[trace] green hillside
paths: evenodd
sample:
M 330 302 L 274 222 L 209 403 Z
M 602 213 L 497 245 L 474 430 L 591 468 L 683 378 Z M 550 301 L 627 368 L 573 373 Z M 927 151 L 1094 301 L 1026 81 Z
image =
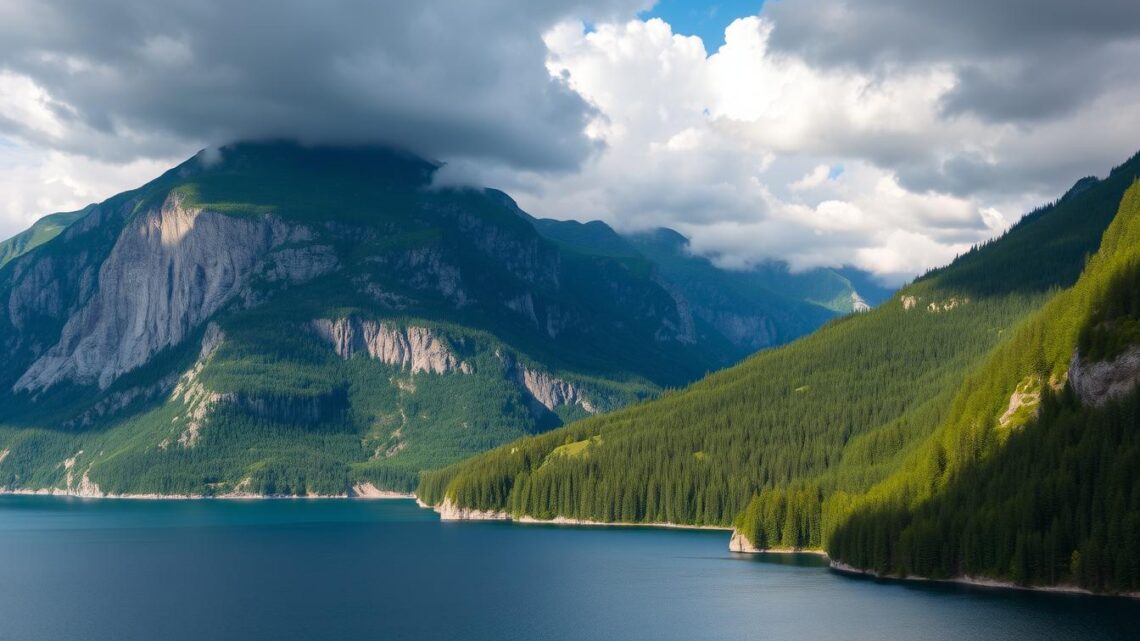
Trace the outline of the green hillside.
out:
M 1140 398 L 1136 390 L 1098 406 L 1081 402 L 1069 382 L 1076 348 L 1086 364 L 1113 360 L 1128 348 L 1140 345 L 1135 328 L 1140 321 L 1140 182 L 1127 191 L 1099 249 L 1075 286 L 1055 296 L 960 384 L 949 415 L 925 444 L 886 480 L 861 497 L 833 497 L 836 530 L 829 538 L 829 551 L 837 560 L 881 573 L 932 576 L 981 575 L 1032 584 L 1072 583 L 1099 590 L 1134 591 L 1140 588 Z
M 0 267 L 14 259 L 49 241 L 57 236 L 68 226 L 85 215 L 89 211 L 90 207 L 78 211 L 50 214 L 42 217 L 26 230 L 0 243 Z
M 340 494 L 359 483 L 410 491 L 423 469 L 446 465 L 511 440 L 652 397 L 740 359 L 752 349 L 695 315 L 658 265 L 640 253 L 610 253 L 603 242 L 574 246 L 552 241 L 503 194 L 491 190 L 434 188 L 430 184 L 437 165 L 401 152 L 376 148 L 310 148 L 281 142 L 227 146 L 216 163 L 193 158 L 146 185 L 84 210 L 83 224 L 47 232 L 58 216 L 9 242 L 14 257 L 0 269 L 0 339 L 7 348 L 0 375 L 0 487 L 121 493 L 256 494 Z M 767 311 L 734 303 L 734 310 L 758 318 Z
M 611 521 L 736 525 L 748 538 L 763 547 L 824 547 L 840 523 L 897 487 L 931 480 L 917 465 L 942 462 L 952 468 L 993 447 L 966 439 L 971 447 L 951 464 L 946 453 L 932 445 L 968 417 L 997 421 L 1018 384 L 1029 394 L 1041 387 L 1019 375 L 1022 361 L 1009 363 L 1006 377 L 982 387 L 981 398 L 959 390 L 973 390 L 997 355 L 1015 349 L 1038 310 L 1056 310 L 1056 292 L 1074 285 L 1088 257 L 1096 252 L 1126 190 L 1140 172 L 1140 157 L 1135 157 L 1101 181 L 1084 180 L 1064 198 L 1029 215 L 1006 234 L 914 282 L 877 310 L 836 321 L 789 346 L 763 353 L 663 398 L 512 443 L 453 467 L 424 475 L 419 494 L 427 501 L 548 518 L 558 516 Z M 1050 343 L 1050 365 L 1072 354 L 1071 343 Z M 1029 407 L 1007 419 L 1007 425 L 1025 422 L 1033 413 Z M 919 494 L 898 490 L 910 500 Z
M 784 263 L 767 262 L 746 269 L 732 270 L 718 268 L 708 258 L 690 253 L 688 238 L 673 230 L 662 228 L 622 235 L 598 220 L 586 223 L 546 219 L 531 219 L 539 232 L 547 238 L 575 251 L 616 258 L 642 257 L 653 263 L 659 275 L 684 296 L 695 316 L 713 332 L 729 337 L 732 343 L 746 347 L 748 353 L 788 342 L 813 331 L 835 316 L 853 311 L 858 301 L 873 306 L 890 297 L 894 290 L 875 283 L 869 275 L 850 268 L 839 270 L 820 268 L 793 274 Z

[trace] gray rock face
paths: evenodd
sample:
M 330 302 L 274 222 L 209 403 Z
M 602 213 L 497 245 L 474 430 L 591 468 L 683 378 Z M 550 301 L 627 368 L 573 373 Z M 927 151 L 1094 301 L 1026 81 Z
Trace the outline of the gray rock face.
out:
M 535 402 L 550 411 L 554 411 L 558 406 L 577 405 L 591 414 L 599 412 L 597 408 L 578 387 L 547 372 L 527 368 L 516 360 L 512 355 L 497 352 L 496 355 L 506 368 L 507 375 L 528 392 Z
M 347 360 L 358 353 L 364 353 L 387 364 L 418 372 L 441 374 L 452 372 L 470 373 L 472 369 L 468 363 L 462 362 L 452 353 L 446 342 L 430 329 L 422 327 L 399 327 L 381 322 L 351 318 L 319 319 L 312 322 L 312 327 L 321 337 L 330 342 L 338 355 Z
M 776 329 L 772 320 L 766 316 L 756 315 L 744 315 L 723 310 L 717 311 L 706 309 L 699 309 L 698 315 L 713 326 L 736 345 L 742 345 L 755 350 L 773 345 L 776 341 Z
M 664 279 L 656 278 L 656 283 L 665 290 L 673 300 L 677 317 L 677 323 L 668 318 L 662 318 L 661 327 L 658 331 L 657 340 L 674 340 L 681 343 L 692 344 L 696 342 L 695 326 L 692 313 L 688 302 L 679 289 Z
M 473 241 L 478 249 L 485 254 L 494 258 L 508 271 L 524 281 L 537 286 L 559 289 L 561 285 L 559 276 L 561 267 L 560 255 L 544 246 L 537 237 L 517 237 L 506 232 L 501 227 L 490 224 L 481 217 L 460 211 L 454 211 L 457 227 Z
M 500 511 L 483 511 L 472 508 L 462 507 L 457 505 L 449 499 L 445 499 L 442 503 L 433 509 L 439 513 L 441 521 L 484 520 L 511 520 L 510 514 Z
M 418 247 L 391 254 L 385 254 L 369 257 L 367 260 L 395 271 L 409 274 L 408 284 L 417 289 L 427 292 L 436 292 L 442 295 L 458 308 L 473 304 L 463 286 L 463 282 L 459 268 L 450 262 L 438 247 Z
M 102 418 L 116 414 L 137 401 L 155 399 L 170 391 L 176 384 L 177 376 L 172 374 L 161 378 L 155 382 L 145 386 L 137 386 L 110 394 L 76 417 L 63 424 L 70 429 L 90 427 Z
M 142 365 L 160 350 L 178 344 L 240 292 L 269 250 L 290 241 L 292 235 L 305 233 L 272 217 L 240 218 L 186 207 L 173 195 L 159 209 L 149 211 L 130 222 L 99 269 L 96 290 L 84 306 L 68 318 L 58 342 L 31 365 L 14 386 L 17 391 L 36 391 L 65 380 L 86 384 L 95 383 L 104 389 L 121 374 Z M 307 276 L 316 271 L 303 260 L 286 260 L 281 268 L 288 273 L 290 264 Z
M 1096 407 L 1102 406 L 1112 399 L 1120 397 L 1132 391 L 1140 381 L 1140 346 L 1132 346 L 1123 353 L 1111 361 L 1094 362 L 1090 363 L 1081 358 L 1079 352 L 1075 352 L 1070 362 L 1068 378 L 1070 384 L 1083 403 Z
M 741 533 L 737 530 L 733 529 L 729 544 L 729 549 L 731 552 L 752 554 L 760 553 L 764 551 L 756 546 Z
M 49 256 L 30 265 L 9 296 L 8 312 L 10 321 L 16 330 L 21 331 L 27 329 L 27 319 L 35 314 L 44 315 L 57 315 L 61 313 L 62 305 L 59 282 L 55 277 L 54 260 Z M 17 264 L 18 271 L 22 265 Z

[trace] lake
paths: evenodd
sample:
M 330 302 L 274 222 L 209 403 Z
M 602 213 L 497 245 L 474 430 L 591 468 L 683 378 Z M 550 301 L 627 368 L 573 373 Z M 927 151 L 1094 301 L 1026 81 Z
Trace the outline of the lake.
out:
M 622 640 L 711 640 L 848 641 L 1001 639 L 1007 641 L 1140 639 L 1140 601 L 877 581 L 842 576 L 828 570 L 820 559 L 804 555 L 765 555 L 755 558 L 728 553 L 726 532 L 625 528 L 579 528 L 480 522 L 442 524 L 434 513 L 406 501 L 322 500 L 182 501 L 87 500 L 55 497 L 0 496 L 0 639 L 89 641 L 270 639 L 277 640 Z

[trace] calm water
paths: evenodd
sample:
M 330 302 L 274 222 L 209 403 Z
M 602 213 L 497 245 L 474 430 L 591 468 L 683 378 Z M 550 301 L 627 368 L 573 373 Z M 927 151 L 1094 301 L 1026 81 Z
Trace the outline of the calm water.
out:
M 883 583 L 834 575 L 812 557 L 735 557 L 726 551 L 726 533 L 638 529 L 590 529 L 484 523 L 444 524 L 409 501 L 110 501 L 0 496 L 0 639 L 39 640 L 409 639 L 520 640 L 545 639 L 682 640 L 747 639 L 847 641 L 1002 639 L 1010 641 L 1140 639 L 1140 603 L 1123 600 Z

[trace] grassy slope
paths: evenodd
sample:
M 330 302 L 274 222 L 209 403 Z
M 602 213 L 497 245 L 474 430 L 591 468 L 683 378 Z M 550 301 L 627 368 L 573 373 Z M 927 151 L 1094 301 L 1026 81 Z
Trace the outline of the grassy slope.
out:
M 880 482 L 923 447 L 930 434 L 951 415 L 954 393 L 963 375 L 984 363 L 989 353 L 1058 289 L 1074 283 L 1087 256 L 1095 251 L 1123 193 L 1137 173 L 1140 159 L 1134 158 L 1094 186 L 1033 213 L 1003 236 L 920 280 L 871 313 L 841 320 L 789 346 L 766 352 L 661 399 L 519 441 L 447 469 L 425 475 L 418 491 L 430 503 L 448 498 L 462 505 L 543 517 L 560 516 L 605 520 L 730 524 L 761 490 L 807 491 L 815 505 L 836 492 L 861 493 Z M 598 436 L 603 438 L 576 457 L 549 457 L 556 447 Z M 778 541 L 809 545 L 811 524 L 778 532 Z M 925 308 L 933 302 L 941 309 L 956 299 L 956 308 L 932 313 Z M 904 310 L 905 297 L 915 297 L 917 306 Z M 822 538 L 817 518 L 815 542 Z
M 78 211 L 52 214 L 44 216 L 36 221 L 33 225 L 26 230 L 0 243 L 0 267 L 56 237 L 68 226 L 88 213 L 91 207 Z

